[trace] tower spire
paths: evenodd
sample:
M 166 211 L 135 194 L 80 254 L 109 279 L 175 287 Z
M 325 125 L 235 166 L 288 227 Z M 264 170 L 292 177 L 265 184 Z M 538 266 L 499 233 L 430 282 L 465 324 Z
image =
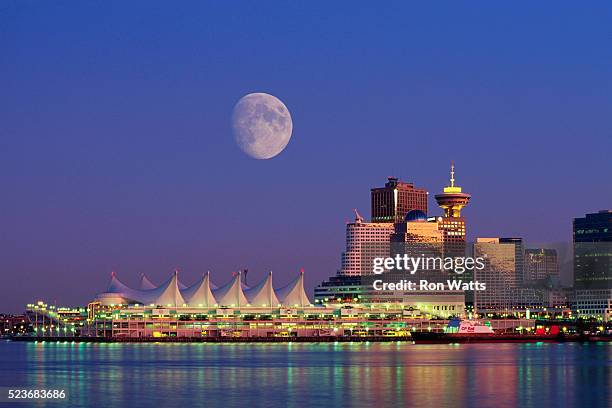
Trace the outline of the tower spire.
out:
M 435 195 L 435 198 L 439 206 L 445 210 L 445 217 L 460 217 L 461 209 L 467 205 L 470 199 L 470 194 L 462 192 L 462 187 L 455 185 L 455 168 L 454 161 L 451 161 L 450 178 L 450 185 L 443 188 L 443 193 Z

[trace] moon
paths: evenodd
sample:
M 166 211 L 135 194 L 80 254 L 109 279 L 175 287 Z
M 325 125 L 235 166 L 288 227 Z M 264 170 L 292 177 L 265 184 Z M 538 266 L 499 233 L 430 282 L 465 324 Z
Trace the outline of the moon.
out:
M 269 159 L 275 157 L 285 149 L 291 137 L 293 124 L 289 111 L 282 101 L 274 96 L 264 93 L 252 93 L 244 96 L 235 105 L 232 116 L 232 124 L 235 141 L 240 148 L 248 155 L 256 159 Z

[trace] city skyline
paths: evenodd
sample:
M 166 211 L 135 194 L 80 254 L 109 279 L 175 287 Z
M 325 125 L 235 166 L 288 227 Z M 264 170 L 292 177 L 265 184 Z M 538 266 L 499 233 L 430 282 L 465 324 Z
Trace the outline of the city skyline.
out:
M 141 289 L 146 289 L 148 285 L 153 285 L 150 287 L 158 287 L 161 283 L 162 287 L 166 281 L 165 275 L 162 275 L 162 280 L 154 279 L 159 282 L 155 283 L 156 284 L 150 282 L 149 277 L 154 276 L 157 278 L 157 274 L 152 274 L 150 271 L 146 272 L 144 271 L 137 274 Z M 218 282 L 223 285 L 231 285 L 235 281 L 236 273 L 244 269 L 231 270 L 231 276 L 229 273 L 230 271 L 223 271 L 215 274 L 222 277 L 226 275 L 226 279 Z M 451 164 L 451 170 L 449 183 L 453 189 L 454 187 L 455 167 L 454 160 Z M 397 186 L 398 182 L 401 188 L 403 181 L 397 178 L 389 177 L 390 182 L 387 182 L 386 186 L 392 185 L 392 187 Z M 191 280 L 195 279 L 199 282 L 200 277 L 203 273 L 203 271 L 195 272 L 192 270 L 187 279 Z M 127 273 L 123 272 L 122 275 L 126 282 L 135 283 L 134 276 L 130 276 L 129 272 Z M 382 189 L 378 187 L 370 188 L 372 196 L 371 203 L 374 209 L 375 203 L 374 198 L 375 192 Z M 561 281 L 566 285 L 573 285 L 573 277 L 568 275 Z M 358 210 L 354 209 L 354 213 L 356 218 L 356 222 L 359 221 L 363 222 L 363 218 Z M 542 245 L 542 243 L 532 243 L 526 242 L 525 249 L 534 248 L 538 245 Z M 292 276 L 290 275 L 296 271 L 286 271 L 287 273 L 281 273 L 280 276 L 281 276 L 280 280 L 284 282 L 286 275 Z M 382 223 L 375 223 L 370 225 L 386 225 L 393 230 L 394 222 Z M 265 271 L 262 273 L 258 273 L 255 277 L 257 280 L 268 275 L 269 271 Z M 308 288 L 308 293 L 312 293 L 314 288 L 319 282 L 315 282 L 314 284 L 306 285 Z M 443 219 L 444 214 L 431 214 L 430 212 L 429 217 L 434 216 L 440 219 Z M 336 270 L 341 270 L 345 260 L 337 263 Z M 111 282 L 115 279 L 116 271 L 114 270 L 110 272 Z M 563 243 L 555 242 L 557 243 L 545 243 L 544 246 L 555 246 Z M 476 239 L 475 241 L 466 241 L 466 244 L 471 245 L 477 243 Z M 406 215 L 407 217 L 413 212 L 418 212 L 421 210 L 410 210 Z M 449 187 L 448 186 L 441 189 L 440 191 L 448 192 Z M 174 273 L 178 274 L 180 268 L 178 267 L 174 269 Z M 513 240 L 517 238 L 498 238 L 505 240 Z M 563 270 L 563 264 L 557 264 L 557 268 L 561 267 Z M 426 191 L 427 195 L 430 195 L 426 188 L 419 191 Z M 438 207 L 437 210 L 445 211 L 443 207 Z M 444 194 L 438 194 L 436 200 Z M 59 302 L 70 304 L 62 300 Z M 16 311 L 18 311 L 20 306 L 18 304 Z M 461 192 L 461 188 L 457 187 L 458 191 Z M 300 268 L 301 273 L 303 274 L 303 268 Z M 81 294 L 81 298 L 85 297 L 85 295 Z M 469 232 L 469 222 L 467 228 Z M 572 242 L 567 242 L 568 246 Z M 55 299 L 53 303 L 58 303 Z M 342 252 L 342 258 L 345 256 Z M 412 182 L 407 185 L 411 186 Z M 331 275 L 335 274 L 330 271 Z M 483 238 L 486 240 L 491 238 Z M 206 273 L 210 273 L 209 269 Z M 163 272 L 167 275 L 167 271 Z M 464 220 L 464 217 L 459 219 Z M 444 223 L 439 224 L 444 226 Z M 442 204 L 437 203 L 438 206 Z M 601 209 L 599 213 L 603 212 Z M 108 275 L 102 274 L 106 277 Z M 523 238 L 518 238 L 519 239 L 523 240 Z M 431 195 L 435 197 L 435 194 Z M 445 205 L 444 201 L 442 205 Z M 560 249 L 563 249 L 562 245 Z M 566 268 L 569 265 L 565 265 Z
M 260 6 L 244 3 L 239 18 L 231 5 L 187 3 L 174 7 L 143 8 L 130 3 L 107 7 L 73 4 L 5 5 L 0 13 L 4 33 L 0 109 L 0 224 L 0 267 L 4 282 L 2 310 L 19 311 L 35 294 L 46 294 L 47 300 L 79 305 L 105 284 L 112 269 L 134 284 L 143 271 L 159 284 L 177 266 L 192 278 L 207 270 L 222 274 L 248 267 L 256 280 L 272 269 L 279 280 L 304 267 L 309 289 L 336 270 L 344 238 L 344 221 L 351 220 L 353 207 L 369 218 L 368 189 L 394 176 L 428 190 L 430 212 L 439 214 L 434 197 L 447 183 L 450 160 L 457 162 L 457 181 L 473 198 L 462 214 L 468 222 L 468 241 L 480 236 L 519 236 L 530 242 L 571 242 L 573 218 L 609 207 L 612 192 L 608 187 L 610 136 L 608 113 L 612 103 L 609 6 L 576 9 L 566 4 L 532 6 L 529 13 L 497 5 L 461 6 L 399 5 L 393 9 L 349 7 L 325 4 L 325 14 L 304 5 Z M 269 92 L 282 100 L 293 117 L 293 138 L 282 153 L 266 161 L 248 159 L 233 142 L 231 121 L 232 109 L 241 97 L 251 92 Z M 73 287 L 87 288 L 93 293 L 74 293 Z

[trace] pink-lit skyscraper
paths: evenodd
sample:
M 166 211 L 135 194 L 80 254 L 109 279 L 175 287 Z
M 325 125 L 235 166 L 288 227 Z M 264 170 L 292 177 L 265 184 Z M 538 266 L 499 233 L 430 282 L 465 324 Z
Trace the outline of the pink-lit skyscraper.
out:
M 381 222 L 395 223 L 402 222 L 409 211 L 415 210 L 419 210 L 426 214 L 428 210 L 428 194 L 425 189 L 417 188 L 411 183 L 402 182 L 398 178 L 390 177 L 384 187 L 376 188 L 371 189 L 371 220 L 376 223 Z

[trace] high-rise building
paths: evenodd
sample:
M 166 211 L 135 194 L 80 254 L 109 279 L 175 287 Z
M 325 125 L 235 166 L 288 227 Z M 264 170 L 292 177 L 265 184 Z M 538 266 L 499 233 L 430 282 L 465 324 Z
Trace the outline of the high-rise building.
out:
M 539 248 L 532 248 L 530 249 L 525 249 L 523 282 L 525 283 L 545 280 L 551 278 L 556 281 L 559 277 L 559 268 L 557 256 L 557 252 L 555 249 Z
M 574 267 L 575 307 L 578 316 L 585 317 L 602 318 L 607 321 L 612 318 L 612 210 L 602 210 L 597 213 L 587 214 L 582 218 L 577 218 L 573 221 Z
M 428 206 L 428 194 L 425 189 L 417 188 L 411 183 L 402 182 L 398 178 L 390 177 L 384 187 L 371 189 L 371 221 L 375 223 L 391 223 L 402 222 L 407 213 L 412 210 L 419 210 L 427 214 Z
M 454 162 L 451 162 L 450 179 L 449 185 L 444 188 L 442 193 L 435 195 L 435 198 L 438 204 L 444 211 L 444 215 L 437 218 L 438 226 L 443 235 L 443 250 L 444 256 L 451 257 L 462 257 L 466 256 L 466 225 L 465 218 L 461 216 L 461 211 L 469 202 L 471 195 L 462 191 L 462 187 L 455 185 L 455 169 Z M 465 296 L 466 306 L 468 310 L 472 310 L 474 302 L 474 295 L 473 291 L 466 291 Z M 453 277 L 463 279 L 467 281 L 473 280 L 473 274 L 471 270 L 462 275 L 454 275 Z
M 443 231 L 445 248 L 444 247 L 445 256 L 465 256 L 466 227 L 465 220 L 461 215 L 461 211 L 469 202 L 471 195 L 463 192 L 461 187 L 455 185 L 455 168 L 454 163 L 451 163 L 450 181 L 450 185 L 444 188 L 442 193 L 435 195 L 435 198 L 438 204 L 444 211 L 444 216 L 438 218 L 439 229 Z
M 374 257 L 386 258 L 398 254 L 406 254 L 413 257 L 442 257 L 443 236 L 436 221 L 429 221 L 422 211 L 414 210 L 407 214 L 404 221 L 400 223 L 366 223 L 357 215 L 355 222 L 347 225 L 347 249 L 342 257 L 342 266 L 337 275 L 323 282 L 315 288 L 315 304 L 338 306 L 359 304 L 368 306 L 384 304 L 389 308 L 402 308 L 416 315 L 446 317 L 464 315 L 465 293 L 459 290 L 396 290 L 375 288 L 374 281 L 393 283 L 408 279 L 417 282 L 423 278 L 430 282 L 446 282 L 450 274 L 441 270 L 422 270 L 415 277 L 403 270 L 390 270 L 378 275 L 372 273 Z
M 425 213 L 419 210 L 412 210 L 406 214 L 405 219 L 400 222 L 395 223 L 394 232 L 391 236 L 391 241 L 398 243 L 429 244 L 434 244 L 440 248 L 443 241 L 443 232 L 439 229 L 439 225 L 435 222 L 429 222 Z M 437 255 L 442 255 L 441 252 Z M 412 255 L 419 255 L 418 253 Z
M 573 226 L 574 256 L 574 280 L 576 289 L 612 289 L 612 210 L 603 210 L 597 213 L 588 214 L 584 217 L 574 219 Z
M 355 221 L 346 225 L 346 250 L 342 253 L 341 262 L 341 268 L 338 272 L 338 276 L 358 276 L 372 274 L 373 263 L 373 259 L 377 257 L 388 257 L 390 252 L 390 237 L 394 232 L 394 225 L 389 223 L 369 223 L 364 221 L 357 211 Z
M 515 274 L 518 280 L 519 285 L 523 283 L 524 271 L 524 258 L 525 250 L 522 238 L 498 238 L 500 244 L 510 244 L 514 246 L 515 268 Z
M 418 210 L 413 210 L 406 215 L 405 221 L 395 224 L 395 232 L 391 236 L 391 257 L 398 255 L 402 256 L 406 255 L 417 258 L 429 258 L 440 259 L 444 258 L 444 233 L 435 219 L 428 219 L 424 213 Z M 396 280 L 404 279 L 408 278 L 417 281 L 421 279 L 425 279 L 429 282 L 437 282 L 446 283 L 446 281 L 460 275 L 456 275 L 452 272 L 444 270 L 440 267 L 437 269 L 419 270 L 413 275 L 406 276 L 404 271 L 391 272 L 391 275 L 386 279 L 393 280 L 390 276 L 397 275 Z M 447 294 L 455 295 L 460 294 L 463 299 L 463 292 L 455 291 L 451 291 Z
M 519 288 L 522 281 L 523 261 L 523 244 L 521 238 L 477 238 L 474 248 L 474 257 L 480 257 L 484 259 L 485 267 L 481 270 L 475 269 L 474 276 L 475 280 L 486 284 L 486 290 L 476 291 L 474 297 L 475 307 L 479 313 L 487 311 L 496 312 L 510 312 L 513 307 L 527 302 L 522 301 L 523 293 Z
M 396 255 L 414 257 L 428 257 L 441 258 L 444 256 L 443 251 L 443 231 L 439 229 L 438 223 L 434 220 L 429 220 L 425 214 L 419 210 L 412 210 L 406 216 L 404 221 L 399 223 L 395 223 L 395 231 L 391 236 L 391 256 L 395 257 Z M 413 277 L 434 281 L 432 275 L 439 279 L 442 273 L 434 273 L 442 271 L 428 271 L 428 275 L 424 276 L 418 275 Z M 449 275 L 446 272 L 443 279 L 448 279 Z

